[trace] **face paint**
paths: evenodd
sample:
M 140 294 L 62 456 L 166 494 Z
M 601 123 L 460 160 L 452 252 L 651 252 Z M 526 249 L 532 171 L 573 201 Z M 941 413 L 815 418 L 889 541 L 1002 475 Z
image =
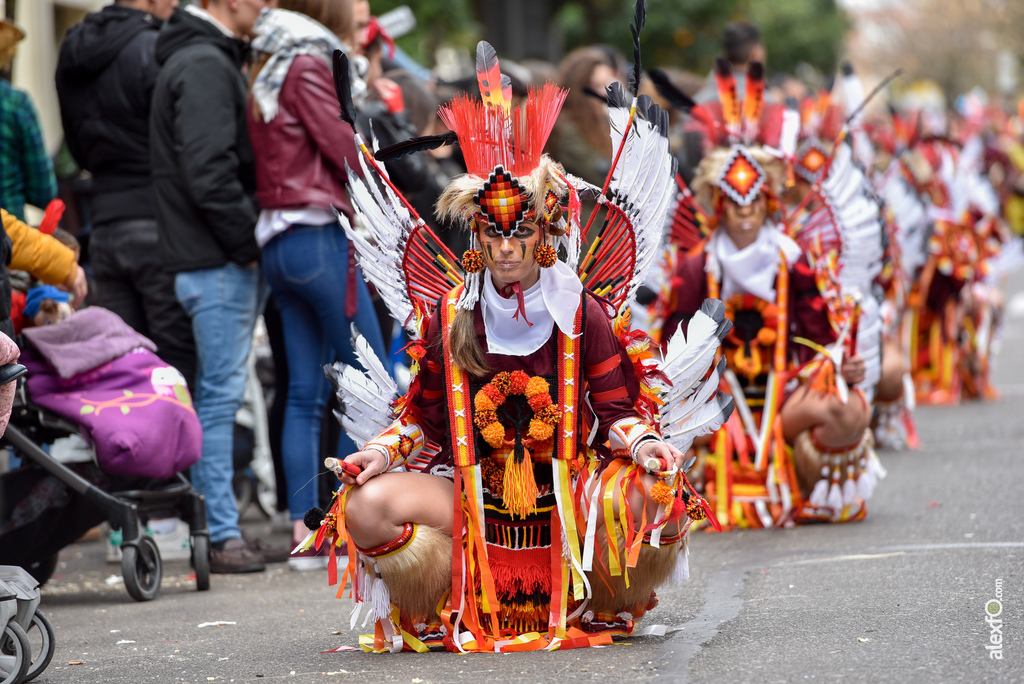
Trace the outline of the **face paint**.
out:
M 541 229 L 536 223 L 524 222 L 518 226 L 512 236 L 505 237 L 501 231 L 492 226 L 488 226 L 479 232 L 479 238 L 485 257 L 485 265 L 490 273 L 493 281 L 499 288 L 519 281 L 524 288 L 529 288 L 539 276 L 539 268 L 533 256 L 534 247 L 541 242 Z

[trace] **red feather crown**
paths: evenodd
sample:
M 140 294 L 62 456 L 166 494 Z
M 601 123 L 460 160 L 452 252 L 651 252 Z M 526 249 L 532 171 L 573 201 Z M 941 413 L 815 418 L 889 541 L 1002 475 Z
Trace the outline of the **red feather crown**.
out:
M 712 183 L 724 194 L 741 206 L 749 205 L 764 191 L 771 192 L 771 178 L 749 149 L 761 145 L 780 146 L 783 108 L 778 106 L 766 106 L 764 100 L 764 72 L 762 63 L 752 62 L 748 68 L 743 101 L 739 99 L 736 80 L 730 64 L 720 57 L 715 66 L 715 76 L 719 100 L 700 104 L 691 110 L 692 120 L 691 129 L 704 134 L 706 148 L 731 148 L 728 156 L 708 155 L 702 163 L 703 171 L 698 171 L 698 179 Z M 715 169 L 706 168 L 714 160 Z M 694 192 L 699 192 L 700 188 L 694 187 Z
M 562 170 L 542 154 L 568 91 L 550 83 L 538 88 L 531 86 L 524 104 L 515 108 L 511 107 L 511 86 L 508 77 L 501 75 L 495 50 L 488 43 L 480 41 L 477 52 L 477 73 L 481 94 L 480 101 L 466 95 L 459 95 L 439 110 L 439 116 L 448 128 L 457 135 L 467 167 L 467 174 L 455 179 L 438 201 L 438 214 L 460 220 L 472 226 L 492 225 L 508 237 L 523 220 L 546 224 L 559 214 L 558 203 L 550 200 L 551 191 L 560 199 L 567 191 L 559 176 Z

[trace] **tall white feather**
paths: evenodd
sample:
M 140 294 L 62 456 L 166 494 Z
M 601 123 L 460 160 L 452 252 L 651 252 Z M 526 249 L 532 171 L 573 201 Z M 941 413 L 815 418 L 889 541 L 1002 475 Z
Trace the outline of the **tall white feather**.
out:
M 725 367 L 723 359 L 713 370 L 712 365 L 721 343 L 731 328 L 731 323 L 724 317 L 724 306 L 720 301 L 708 299 L 691 319 L 686 335 L 680 328 L 670 340 L 659 369 L 667 378 L 670 384 L 664 386 L 663 403 L 660 413 L 660 427 L 663 438 L 682 451 L 688 450 L 694 438 L 718 430 L 732 412 L 734 405 L 732 397 L 720 395 L 718 391 L 719 380 Z

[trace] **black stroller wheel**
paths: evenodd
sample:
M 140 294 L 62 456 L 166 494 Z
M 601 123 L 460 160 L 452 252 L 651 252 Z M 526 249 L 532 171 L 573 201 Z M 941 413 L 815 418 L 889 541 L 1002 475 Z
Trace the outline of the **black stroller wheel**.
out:
M 205 534 L 193 535 L 191 541 L 191 563 L 196 576 L 197 591 L 207 591 L 210 587 L 210 543 L 209 536 Z
M 44 671 L 49 664 L 54 654 L 55 648 L 55 635 L 52 625 L 43 613 L 37 609 L 26 632 L 32 655 L 32 662 L 22 681 L 27 682 L 32 680 Z
M 6 625 L 0 637 L 0 684 L 15 684 L 22 682 L 31 662 L 30 648 L 27 635 L 20 625 L 12 621 Z
M 158 549 L 154 540 L 148 536 L 141 536 L 136 546 L 126 544 L 122 546 L 122 572 L 126 588 L 130 596 L 137 601 L 146 601 L 154 599 L 158 594 L 162 577 L 162 565 Z

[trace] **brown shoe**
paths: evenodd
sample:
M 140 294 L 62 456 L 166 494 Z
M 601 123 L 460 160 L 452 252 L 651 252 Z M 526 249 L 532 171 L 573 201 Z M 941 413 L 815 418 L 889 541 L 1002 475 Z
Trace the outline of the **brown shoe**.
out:
M 243 534 L 243 539 L 251 551 L 261 555 L 266 563 L 281 563 L 287 561 L 289 557 L 290 550 L 289 548 L 273 546 L 258 538 L 249 538 Z
M 250 549 L 243 538 L 232 538 L 225 542 L 222 550 L 211 549 L 210 566 L 211 573 L 239 573 L 263 571 L 265 567 L 263 556 L 257 552 Z

